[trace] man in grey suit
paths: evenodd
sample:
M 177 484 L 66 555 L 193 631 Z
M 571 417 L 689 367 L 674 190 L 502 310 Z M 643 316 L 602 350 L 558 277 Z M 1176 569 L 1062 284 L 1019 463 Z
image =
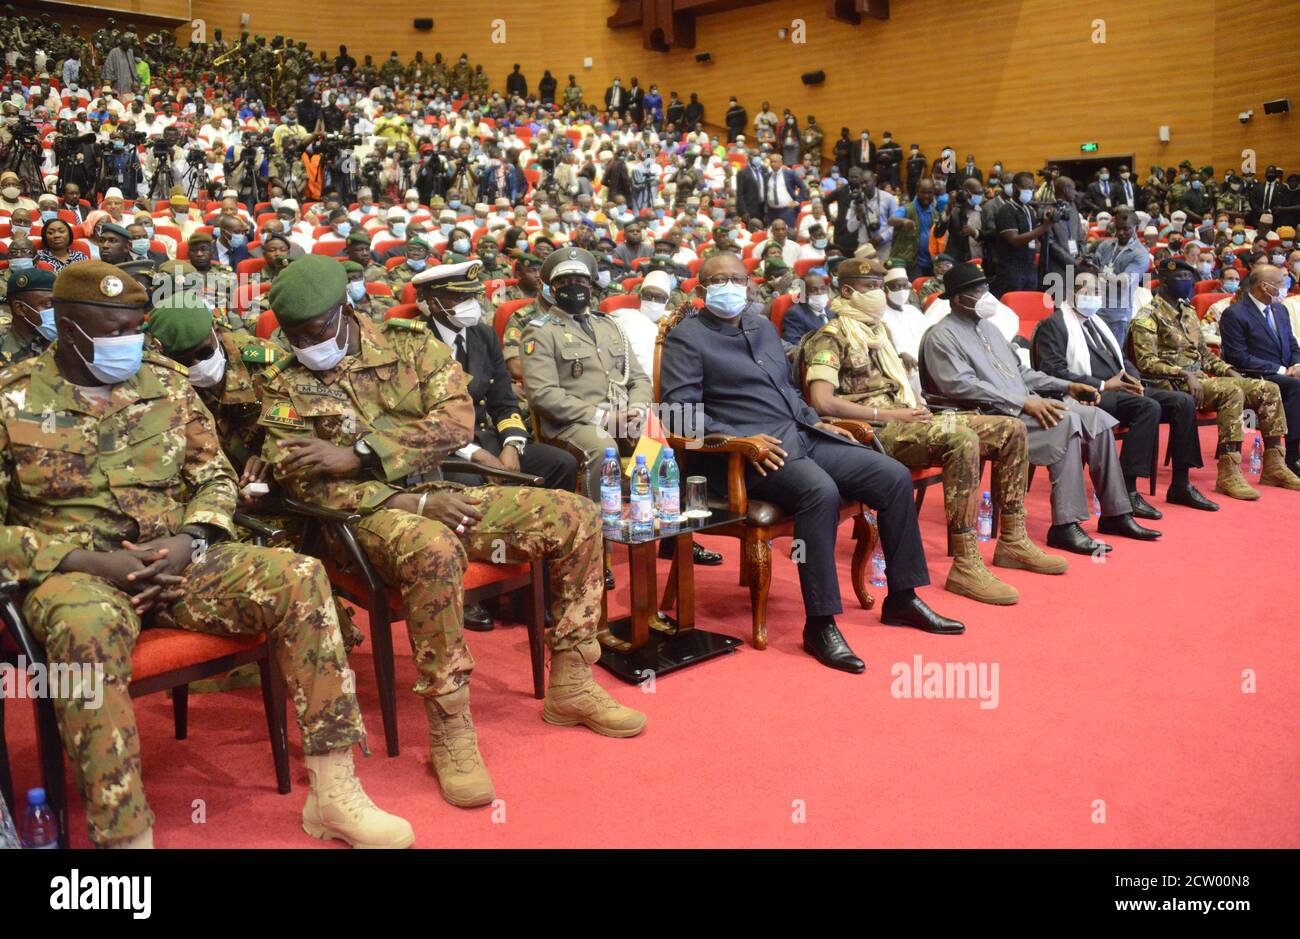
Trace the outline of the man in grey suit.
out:
M 1146 247 L 1136 235 L 1136 217 L 1131 209 L 1121 208 L 1115 214 L 1114 221 L 1115 237 L 1102 242 L 1096 248 L 1093 258 L 1102 271 L 1103 305 L 1097 315 L 1113 333 L 1122 349 L 1129 324 L 1134 312 L 1133 295 L 1150 266 L 1150 255 Z
M 1044 237 L 1040 253 L 1039 272 L 1042 289 L 1058 299 L 1068 296 L 1073 286 L 1073 265 L 1082 254 L 1085 246 L 1084 230 L 1075 201 L 1075 184 L 1071 178 L 1061 175 L 1054 180 L 1053 187 L 1056 203 L 1052 211 L 1054 217 L 1051 225 Z
M 920 346 L 922 386 L 931 405 L 945 403 L 1018 417 L 1027 424 L 1030 462 L 1048 467 L 1052 485 L 1052 523 L 1046 538 L 1048 546 L 1081 554 L 1098 554 L 1111 548 L 1090 538 L 1078 524 L 1090 516 L 1082 471 L 1085 460 L 1102 508 L 1097 532 L 1154 541 L 1161 534 L 1136 523 L 1111 432 L 1117 420 L 1091 404 L 1098 393 L 1091 385 L 1059 379 L 1025 366 L 999 331 L 982 323 L 999 309 L 980 267 L 967 263 L 954 265 L 944 276 L 944 298 L 949 301 L 952 313 L 926 331 Z M 1039 395 L 1067 396 L 1063 401 Z

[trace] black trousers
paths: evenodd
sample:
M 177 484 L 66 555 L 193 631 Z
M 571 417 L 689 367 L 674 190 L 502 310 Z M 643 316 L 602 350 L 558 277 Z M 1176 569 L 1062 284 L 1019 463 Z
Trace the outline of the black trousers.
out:
M 1278 385 L 1287 422 L 1288 430 L 1286 438 L 1288 445 L 1293 445 L 1300 441 L 1300 379 L 1285 375 L 1269 375 L 1264 377 L 1268 380 Z
M 571 491 L 575 490 L 578 465 L 576 458 L 567 451 L 547 444 L 532 441 L 526 445 L 520 461 L 520 472 L 543 478 L 544 488 Z M 467 474 L 447 473 L 445 479 L 473 486 L 485 484 L 483 479 Z M 499 456 L 500 448 L 488 447 L 489 451 Z
M 1122 446 L 1121 469 L 1126 477 L 1149 477 L 1151 473 L 1151 454 L 1157 445 L 1160 423 L 1169 423 L 1171 460 L 1174 466 L 1199 467 L 1203 466 L 1193 398 L 1185 392 L 1160 389 L 1146 389 L 1142 396 L 1116 390 L 1102 392 L 1099 406 L 1129 429 Z
M 1031 262 L 1012 261 L 1005 264 L 998 262 L 994 278 L 990 285 L 991 292 L 999 298 L 1009 291 L 1034 291 L 1039 289 L 1037 271 Z
M 886 561 L 888 586 L 891 591 L 919 587 L 930 583 L 914 503 L 910 471 L 900 463 L 869 448 L 799 430 L 805 455 L 789 459 L 780 470 L 761 476 L 750 466 L 746 476 L 748 496 L 774 503 L 795 517 L 794 537 L 805 545 L 804 563 L 797 565 L 806 616 L 834 615 L 843 612 L 835 558 L 841 499 L 861 501 L 876 511 L 882 549 Z M 799 449 L 787 443 L 783 448 L 793 453 Z M 722 476 L 725 486 L 725 465 Z

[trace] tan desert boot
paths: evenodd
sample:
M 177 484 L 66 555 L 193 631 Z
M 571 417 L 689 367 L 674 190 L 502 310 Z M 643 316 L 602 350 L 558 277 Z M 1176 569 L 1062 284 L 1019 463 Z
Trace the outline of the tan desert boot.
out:
M 303 828 L 306 833 L 317 839 L 340 839 L 357 849 L 406 848 L 413 844 L 415 837 L 410 825 L 406 820 L 378 809 L 363 790 L 355 772 L 351 746 L 316 755 L 306 755 L 305 760 L 309 774 L 310 790 L 303 811 Z
M 1023 511 L 1002 514 L 998 540 L 992 562 L 996 566 L 1012 569 L 1020 569 L 1042 574 L 1062 574 L 1068 569 L 1068 562 L 1063 557 L 1045 552 L 1028 539 L 1025 529 Z
M 110 849 L 154 849 L 152 826 L 143 832 L 131 837 L 106 846 Z
M 1240 451 L 1218 456 L 1218 472 L 1215 487 L 1215 491 L 1235 499 L 1253 501 L 1260 497 L 1260 493 L 1249 486 L 1240 469 L 1241 459 Z
M 998 580 L 985 566 L 978 545 L 978 541 L 974 532 L 968 529 L 960 532 L 953 532 L 951 536 L 954 552 L 954 557 L 945 586 L 948 591 L 985 603 L 997 605 L 1011 605 L 1018 602 L 1019 594 L 1016 589 Z
M 495 797 L 493 784 L 478 749 L 477 738 L 469 707 L 469 688 L 466 684 L 454 692 L 426 701 L 430 738 L 430 760 L 445 799 L 451 804 L 461 807 L 474 807 L 491 803 Z
M 620 738 L 636 736 L 646 726 L 646 715 L 620 704 L 595 682 L 590 665 L 600 658 L 600 646 L 598 640 L 592 639 L 583 643 L 576 649 L 552 653 L 550 679 L 541 716 L 546 722 L 561 726 L 584 725 L 601 735 Z
M 1259 481 L 1260 486 L 1266 485 L 1295 490 L 1300 490 L 1300 478 L 1286 465 L 1283 447 L 1271 447 L 1266 449 L 1263 455 L 1262 469 Z

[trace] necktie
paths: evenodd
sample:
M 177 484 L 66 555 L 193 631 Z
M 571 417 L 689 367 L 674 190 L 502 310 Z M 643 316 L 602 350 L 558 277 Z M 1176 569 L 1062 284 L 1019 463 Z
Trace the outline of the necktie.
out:
M 1107 196 L 1109 195 L 1109 187 L 1108 182 L 1103 182 L 1102 185 L 1103 194 Z
M 1274 184 L 1270 182 L 1266 184 L 1266 185 L 1262 208 L 1266 210 L 1270 208 L 1273 195 L 1273 190 Z
M 1109 344 L 1105 340 L 1098 332 L 1099 326 L 1090 318 L 1084 321 L 1084 328 L 1090 335 L 1097 347 L 1100 354 L 1103 359 L 1111 359 L 1113 364 L 1113 358 Z
M 458 333 L 455 340 L 455 357 L 457 361 L 463 369 L 467 368 L 467 354 L 464 333 Z
M 592 325 L 589 320 L 589 313 L 583 313 L 575 314 L 574 318 L 593 343 L 597 342 Z
M 1265 316 L 1268 326 L 1275 336 L 1277 335 L 1277 330 L 1273 315 L 1271 304 L 1265 306 L 1264 311 Z

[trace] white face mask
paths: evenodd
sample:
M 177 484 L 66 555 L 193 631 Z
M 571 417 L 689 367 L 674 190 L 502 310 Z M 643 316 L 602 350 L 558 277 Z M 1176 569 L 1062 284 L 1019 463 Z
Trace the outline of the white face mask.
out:
M 205 359 L 200 361 L 189 367 L 188 376 L 192 385 L 199 388 L 206 388 L 215 386 L 223 379 L 226 365 L 225 355 L 218 342 L 212 355 Z
M 337 316 L 336 330 L 333 337 L 304 348 L 292 347 L 296 358 L 311 371 L 328 371 L 338 365 L 346 355 L 346 349 L 338 343 L 344 317 L 341 309 Z
M 827 307 L 828 298 L 828 294 L 809 294 L 807 297 L 807 305 L 816 312 L 820 313 Z
M 482 308 L 477 298 L 470 298 L 455 305 L 451 311 L 446 311 L 453 322 L 462 329 L 468 329 L 478 324 L 482 319 Z
M 910 290 L 905 288 L 888 291 L 888 298 L 891 304 L 900 307 L 906 303 L 910 296 Z
M 996 314 L 998 310 L 998 302 L 996 297 L 990 293 L 986 293 L 979 298 L 974 307 L 974 311 L 978 318 L 982 320 L 987 320 Z
M 660 318 L 665 314 L 667 304 L 666 301 L 651 301 L 642 299 L 640 305 L 640 311 L 653 322 L 658 322 Z
M 1096 314 L 1100 309 L 1102 305 L 1102 297 L 1098 294 L 1091 294 L 1087 295 L 1079 295 L 1075 297 L 1074 305 L 1076 310 L 1085 317 L 1089 318 Z

